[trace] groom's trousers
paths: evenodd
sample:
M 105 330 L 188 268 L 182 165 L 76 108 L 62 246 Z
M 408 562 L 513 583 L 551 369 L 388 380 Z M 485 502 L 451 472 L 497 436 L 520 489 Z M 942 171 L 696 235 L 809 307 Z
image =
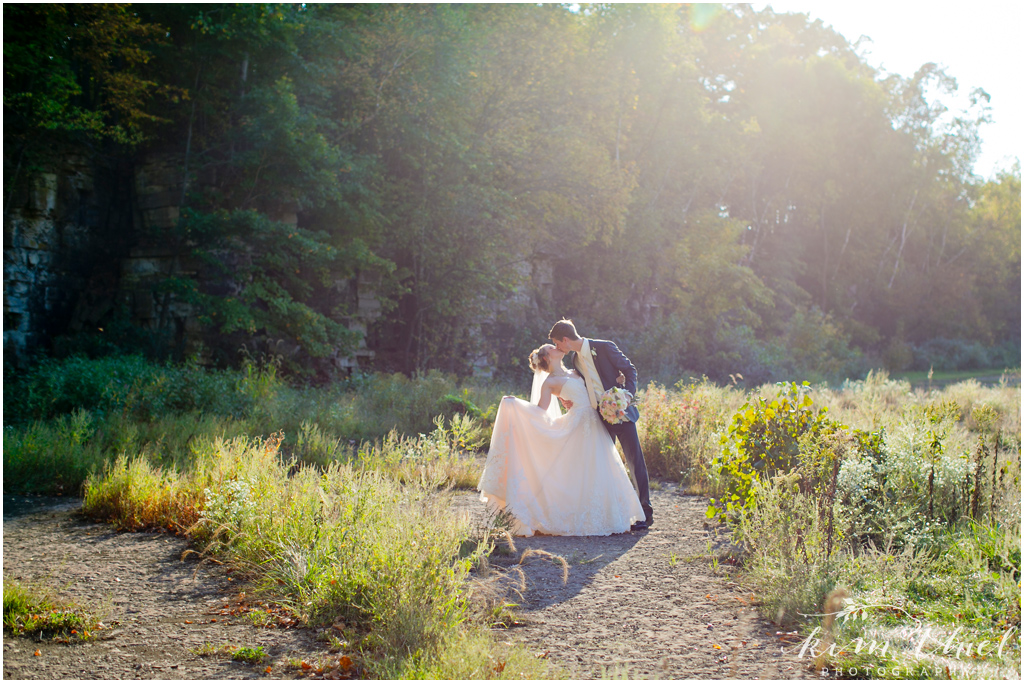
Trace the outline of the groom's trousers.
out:
M 618 438 L 628 464 L 636 482 L 639 501 L 648 521 L 653 517 L 649 496 L 649 479 L 646 464 L 640 444 L 635 423 L 630 421 L 614 425 L 604 424 L 613 438 Z

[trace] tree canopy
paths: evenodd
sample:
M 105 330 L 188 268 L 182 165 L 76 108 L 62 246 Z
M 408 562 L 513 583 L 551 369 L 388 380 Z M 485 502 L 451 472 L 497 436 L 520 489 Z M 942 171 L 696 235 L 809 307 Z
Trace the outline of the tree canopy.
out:
M 740 372 L 751 381 L 785 376 L 840 377 L 880 364 L 901 370 L 913 361 L 909 350 L 940 339 L 1010 349 L 1020 362 L 1020 164 L 988 180 L 971 173 L 989 96 L 978 90 L 968 111 L 946 112 L 934 97 L 958 85 L 933 63 L 905 76 L 877 73 L 845 38 L 809 17 L 740 5 L 428 5 L 252 4 L 4 5 L 5 176 L 14 184 L 26 157 L 38 166 L 74 144 L 129 159 L 154 151 L 177 155 L 183 187 L 178 228 L 160 239 L 195 254 L 233 286 L 212 289 L 180 275 L 164 284 L 166 291 L 194 305 L 210 337 L 263 333 L 292 343 L 298 365 L 355 347 L 349 281 L 371 273 L 385 313 L 367 333 L 384 366 L 409 371 L 435 368 L 468 373 L 476 361 L 511 370 L 557 318 L 570 315 L 590 335 L 615 335 L 652 372 L 697 372 L 721 379 Z

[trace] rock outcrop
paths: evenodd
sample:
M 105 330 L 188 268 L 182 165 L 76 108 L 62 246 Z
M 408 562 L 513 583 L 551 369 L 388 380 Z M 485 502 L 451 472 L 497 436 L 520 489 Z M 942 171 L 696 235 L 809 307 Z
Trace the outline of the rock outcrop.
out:
M 181 356 L 195 354 L 204 361 L 207 347 L 195 310 L 163 286 L 172 277 L 213 278 L 214 273 L 205 273 L 189 245 L 179 243 L 174 236 L 182 201 L 181 160 L 172 154 L 150 154 L 131 168 L 102 167 L 82 156 L 68 156 L 59 166 L 19 182 L 9 196 L 4 217 L 4 348 L 6 361 L 21 366 L 38 350 L 52 350 L 55 341 L 68 335 L 93 334 L 101 340 L 113 320 L 131 323 L 131 327 Z M 353 314 L 346 324 L 365 336 L 368 325 L 382 313 L 373 274 L 366 273 L 335 284 L 351 301 Z M 328 361 L 341 371 L 354 369 L 374 355 L 362 340 L 354 353 L 336 352 Z M 297 224 L 298 215 L 285 212 L 279 220 Z M 239 284 L 211 281 L 207 283 L 214 289 Z

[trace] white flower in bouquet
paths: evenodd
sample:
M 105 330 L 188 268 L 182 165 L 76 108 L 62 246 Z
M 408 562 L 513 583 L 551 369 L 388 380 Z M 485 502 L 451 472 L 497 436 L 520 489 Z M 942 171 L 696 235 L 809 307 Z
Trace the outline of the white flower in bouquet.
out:
M 598 407 L 601 417 L 610 424 L 618 424 L 627 421 L 626 410 L 632 402 L 632 395 L 624 389 L 617 387 L 613 387 L 600 395 L 598 402 Z

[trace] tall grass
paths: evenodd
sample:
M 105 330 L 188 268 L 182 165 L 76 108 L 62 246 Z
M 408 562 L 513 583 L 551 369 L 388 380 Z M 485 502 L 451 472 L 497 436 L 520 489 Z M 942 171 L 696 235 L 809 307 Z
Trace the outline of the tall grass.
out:
M 830 639 L 841 644 L 866 643 L 888 648 L 883 654 L 847 647 L 821 658 L 819 663 L 832 669 L 859 670 L 859 677 L 882 678 L 961 678 L 1014 679 L 1020 677 L 1020 529 L 967 522 L 941 531 L 926 544 L 901 548 L 868 546 L 857 553 L 846 551 L 835 559 L 832 584 L 843 587 L 834 592 L 846 598 L 845 609 L 858 618 L 837 620 L 827 627 Z M 812 618 L 808 625 L 822 625 L 822 620 Z M 975 646 L 988 643 L 980 655 Z
M 719 451 L 721 435 L 732 415 L 745 400 L 744 392 L 728 387 L 720 387 L 705 379 L 698 382 L 679 382 L 674 389 L 668 389 L 653 382 L 637 394 L 642 418 L 638 423 L 638 432 L 648 469 L 652 475 L 677 481 L 685 485 L 691 493 L 719 493 L 718 475 L 713 470 L 711 463 Z
M 154 462 L 170 465 L 188 462 L 191 441 L 204 436 L 217 436 L 228 438 L 257 431 L 251 420 L 196 413 L 164 415 L 149 421 L 141 421 L 123 414 L 98 415 L 79 409 L 71 414 L 46 421 L 37 421 L 24 425 L 5 425 L 3 451 L 5 489 L 11 490 L 32 491 L 67 495 L 79 495 L 83 484 L 89 474 L 98 472 L 107 464 L 122 455 L 143 453 Z
M 324 468 L 305 466 L 295 469 L 288 458 L 280 457 L 280 435 L 271 438 L 197 439 L 192 443 L 192 465 L 181 471 L 154 465 L 144 456 L 120 459 L 86 481 L 85 513 L 112 520 L 126 529 L 154 525 L 185 528 L 201 554 L 216 556 L 238 568 L 256 591 L 290 607 L 303 622 L 316 627 L 342 623 L 351 631 L 354 653 L 375 676 L 446 675 L 465 677 L 485 671 L 489 653 L 500 650 L 481 629 L 469 621 L 472 612 L 467 587 L 471 568 L 491 549 L 485 544 L 471 543 L 469 521 L 450 512 L 450 493 L 437 489 L 442 475 L 425 471 L 402 482 L 379 468 L 359 466 L 365 461 L 329 461 Z M 507 656 L 519 662 L 508 674 L 535 676 L 544 672 L 543 666 L 513 651 Z M 376 448 L 380 457 L 420 443 L 391 438 Z M 469 641 L 477 643 L 475 650 L 462 651 Z M 495 677 L 505 669 L 490 669 Z
M 482 462 L 476 451 L 487 442 L 494 411 L 476 407 L 501 398 L 500 388 L 459 387 L 453 377 L 434 372 L 412 379 L 396 375 L 370 376 L 324 388 L 292 387 L 279 380 L 274 362 L 252 363 L 232 374 L 161 366 L 130 358 L 44 364 L 19 380 L 26 398 L 4 430 L 5 485 L 12 488 L 84 495 L 83 511 L 127 530 L 162 528 L 187 534 L 199 554 L 232 564 L 251 584 L 312 627 L 342 625 L 354 659 L 378 677 L 475 678 L 534 678 L 551 675 L 545 663 L 491 638 L 473 600 L 469 571 L 491 547 L 485 539 L 471 538 L 467 521 L 449 511 L 450 488 L 476 486 Z M 205 381 L 219 392 L 217 398 L 196 390 L 188 403 L 179 387 L 163 395 L 170 384 L 194 390 Z
M 94 517 L 115 523 L 121 530 L 134 531 L 149 528 L 164 528 L 170 530 L 189 529 L 200 520 L 199 510 L 203 500 L 202 492 L 193 472 L 183 476 L 177 474 L 174 469 L 165 469 L 155 464 L 144 454 L 129 456 L 122 454 L 114 462 L 107 465 L 101 473 L 91 474 L 87 477 L 84 487 L 83 511 Z
M 89 473 L 102 465 L 107 454 L 95 436 L 97 427 L 91 414 L 83 410 L 77 410 L 72 414 L 47 423 L 37 422 L 23 428 L 4 425 L 4 473 L 5 485 L 14 484 L 23 490 L 45 490 L 57 493 L 77 493 L 77 488 Z
M 290 386 L 281 380 L 273 360 L 247 363 L 240 371 L 208 371 L 194 365 L 174 366 L 156 364 L 134 357 L 92 360 L 81 358 L 45 362 L 5 384 L 4 477 L 5 489 L 76 495 L 86 477 L 123 454 L 145 453 L 152 462 L 179 466 L 190 461 L 190 443 L 197 438 L 232 438 L 242 435 L 266 437 L 283 432 L 282 450 L 298 461 L 323 465 L 333 459 L 347 459 L 372 451 L 374 442 L 403 435 L 429 435 L 436 430 L 436 418 L 443 416 L 448 429 L 460 430 L 454 446 L 469 454 L 486 444 L 496 405 L 504 392 L 498 387 L 460 387 L 455 378 L 434 371 L 412 379 L 399 375 L 360 376 L 350 381 L 319 388 Z M 448 458 L 458 485 L 470 485 L 473 458 Z M 415 466 L 404 464 L 410 475 Z

